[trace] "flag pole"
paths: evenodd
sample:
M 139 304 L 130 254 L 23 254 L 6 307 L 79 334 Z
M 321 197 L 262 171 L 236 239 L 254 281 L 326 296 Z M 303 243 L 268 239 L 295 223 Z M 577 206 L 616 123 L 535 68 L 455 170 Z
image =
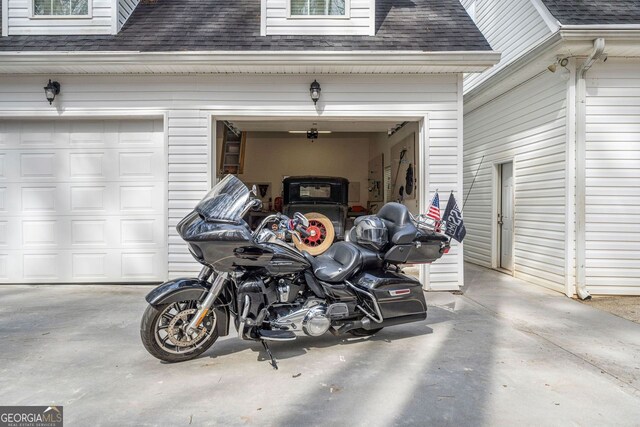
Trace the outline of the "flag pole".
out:
M 464 207 L 466 206 L 466 203 L 473 187 L 477 177 L 477 175 L 482 164 L 483 163 L 484 155 L 483 155 L 481 159 L 481 161 L 477 169 L 475 174 L 471 185 L 468 193 L 464 201 L 462 210 L 464 211 Z

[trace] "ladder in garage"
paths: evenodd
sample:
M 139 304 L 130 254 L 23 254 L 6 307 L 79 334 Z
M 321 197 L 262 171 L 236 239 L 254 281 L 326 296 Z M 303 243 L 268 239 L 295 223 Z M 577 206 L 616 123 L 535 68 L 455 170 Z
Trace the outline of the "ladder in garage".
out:
M 224 130 L 222 146 L 222 150 L 220 164 L 220 175 L 233 174 L 242 174 L 243 172 L 245 147 L 246 141 L 246 132 L 240 131 L 227 122 L 224 122 Z

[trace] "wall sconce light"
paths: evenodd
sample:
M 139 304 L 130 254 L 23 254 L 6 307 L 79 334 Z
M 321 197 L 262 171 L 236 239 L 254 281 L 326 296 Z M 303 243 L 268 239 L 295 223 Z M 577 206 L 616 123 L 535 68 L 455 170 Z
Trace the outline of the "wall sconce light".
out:
M 59 82 L 49 80 L 48 85 L 44 87 L 45 94 L 47 99 L 51 105 L 55 98 L 60 92 L 61 86 Z
M 320 97 L 321 88 L 319 83 L 315 80 L 314 81 L 310 87 L 310 96 L 314 103 L 315 106 Z

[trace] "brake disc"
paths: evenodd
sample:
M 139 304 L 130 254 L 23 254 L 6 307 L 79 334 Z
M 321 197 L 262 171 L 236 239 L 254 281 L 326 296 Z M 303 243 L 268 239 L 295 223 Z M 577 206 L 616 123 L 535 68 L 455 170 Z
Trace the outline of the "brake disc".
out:
M 185 332 L 190 320 L 190 316 L 194 315 L 198 311 L 195 309 L 188 309 L 190 310 L 185 310 L 177 314 L 170 322 L 167 329 L 168 338 L 171 343 L 178 347 L 187 347 L 195 345 L 207 332 L 207 328 L 203 325 L 197 332 L 190 335 Z

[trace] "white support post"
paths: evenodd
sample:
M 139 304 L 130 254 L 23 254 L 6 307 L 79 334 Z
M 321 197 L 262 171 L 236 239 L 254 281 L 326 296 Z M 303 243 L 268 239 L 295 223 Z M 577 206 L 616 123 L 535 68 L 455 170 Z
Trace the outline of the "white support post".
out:
M 458 94 L 457 135 L 457 173 L 458 177 L 457 181 L 456 190 L 458 197 L 460 209 L 464 218 L 463 206 L 464 204 L 464 188 L 463 184 L 464 170 L 464 163 L 463 159 L 464 151 L 463 143 L 464 135 L 464 130 L 463 125 L 464 119 L 463 74 L 458 74 Z M 458 243 L 458 287 L 464 287 L 464 247 L 463 243 Z
M 419 123 L 419 134 L 418 143 L 419 147 L 418 151 L 419 157 L 419 164 L 420 184 L 418 188 L 419 192 L 418 194 L 419 200 L 418 206 L 420 214 L 426 212 L 427 206 L 429 202 L 429 172 L 428 168 L 429 162 L 429 150 L 428 127 L 428 116 L 424 116 L 423 118 Z M 429 265 L 421 264 L 419 271 L 419 278 L 425 290 L 430 290 L 430 270 Z
M 566 171 L 565 176 L 565 227 L 566 231 L 565 240 L 565 293 L 568 297 L 572 297 L 575 293 L 575 265 L 574 261 L 575 251 L 575 206 L 576 166 L 576 88 L 575 61 L 573 58 L 568 65 L 570 72 L 570 77 L 567 83 L 566 103 L 567 107 L 566 112 L 566 148 L 565 167 Z

